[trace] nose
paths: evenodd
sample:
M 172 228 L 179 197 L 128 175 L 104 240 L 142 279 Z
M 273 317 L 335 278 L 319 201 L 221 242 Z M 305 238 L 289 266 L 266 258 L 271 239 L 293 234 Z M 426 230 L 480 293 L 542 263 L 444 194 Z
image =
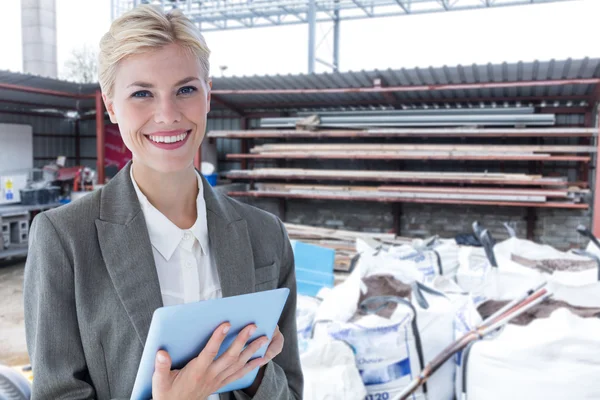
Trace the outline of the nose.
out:
M 156 107 L 154 117 L 156 123 L 169 125 L 170 124 L 176 123 L 181 121 L 182 114 L 178 106 L 176 99 L 170 96 L 166 96 L 161 98 L 160 100 L 155 103 Z

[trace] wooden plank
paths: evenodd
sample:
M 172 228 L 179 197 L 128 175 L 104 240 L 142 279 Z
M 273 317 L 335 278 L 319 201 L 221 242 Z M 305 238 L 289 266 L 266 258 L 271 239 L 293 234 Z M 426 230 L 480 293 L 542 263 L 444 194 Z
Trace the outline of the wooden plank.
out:
M 396 182 L 452 183 L 487 184 L 493 184 L 523 186 L 566 186 L 568 181 L 564 178 L 544 177 L 537 175 L 515 174 L 485 173 L 461 173 L 410 171 L 378 171 L 344 170 L 285 169 L 271 168 L 263 168 L 251 170 L 233 170 L 226 173 L 226 178 L 236 180 L 275 179 L 298 180 L 315 180 L 319 179 L 328 180 L 363 181 Z
M 404 186 L 379 186 L 378 190 L 386 192 L 404 192 L 427 193 L 450 193 L 473 194 L 512 194 L 522 196 L 541 196 L 567 198 L 570 195 L 568 190 L 519 189 L 482 188 L 470 188 L 448 187 L 426 187 Z
M 294 194 L 312 194 L 327 195 L 332 194 L 334 195 L 341 194 L 345 196 L 358 196 L 362 197 L 366 196 L 377 197 L 401 198 L 438 199 L 467 200 L 502 201 L 537 202 L 546 202 L 547 196 L 536 194 L 515 194 L 509 191 L 502 193 L 465 193 L 457 191 L 455 193 L 449 192 L 428 192 L 406 191 L 382 191 L 375 187 L 326 186 L 290 185 L 261 185 L 257 189 L 266 192 L 291 193 Z
M 252 148 L 250 153 L 281 152 L 301 152 L 348 151 L 359 151 L 363 152 L 374 151 L 380 152 L 385 151 L 389 152 L 394 151 L 429 151 L 456 152 L 488 152 L 509 153 L 513 152 L 518 153 L 593 153 L 597 150 L 595 146 L 588 146 L 566 145 L 559 146 L 555 145 L 458 145 L 418 144 L 267 144 Z
M 554 189 L 535 189 L 491 188 L 487 187 L 481 188 L 457 187 L 415 186 L 359 186 L 337 185 L 313 185 L 291 184 L 265 183 L 259 183 L 255 185 L 259 190 L 280 191 L 314 191 L 376 193 L 374 192 L 395 193 L 422 194 L 427 193 L 443 195 L 448 194 L 478 195 L 521 196 L 538 196 L 567 198 L 574 194 L 581 195 L 588 194 L 589 190 L 575 188 L 558 190 Z
M 352 196 L 324 194 L 301 194 L 285 192 L 251 191 L 244 192 L 232 191 L 227 194 L 233 197 L 260 197 L 283 198 L 326 200 L 355 201 L 370 201 L 386 203 L 403 203 L 442 204 L 482 205 L 493 206 L 522 207 L 547 208 L 589 209 L 588 204 L 579 203 L 557 202 L 532 203 L 528 202 L 502 201 L 451 200 L 441 199 L 420 199 L 394 198 L 378 196 Z
M 334 138 L 369 137 L 377 138 L 386 137 L 550 137 L 593 137 L 597 131 L 592 128 L 531 128 L 521 129 L 499 128 L 414 128 L 410 129 L 382 129 L 360 130 L 324 130 L 316 131 L 294 130 L 286 130 L 210 131 L 206 135 L 210 138 L 230 138 L 234 139 L 253 138 Z
M 227 154 L 226 158 L 231 160 L 248 159 L 256 159 L 260 160 L 275 159 L 360 159 L 383 160 L 394 160 L 411 159 L 427 161 L 428 160 L 457 160 L 490 161 L 494 160 L 503 161 L 570 161 L 589 162 L 591 158 L 588 156 L 554 156 L 538 154 L 532 155 L 507 155 L 503 154 L 481 155 L 455 155 L 450 153 L 438 154 L 402 154 L 398 153 L 394 154 L 362 153 L 339 153 L 332 152 L 328 153 L 291 153 L 287 154 L 283 153 L 255 154 Z

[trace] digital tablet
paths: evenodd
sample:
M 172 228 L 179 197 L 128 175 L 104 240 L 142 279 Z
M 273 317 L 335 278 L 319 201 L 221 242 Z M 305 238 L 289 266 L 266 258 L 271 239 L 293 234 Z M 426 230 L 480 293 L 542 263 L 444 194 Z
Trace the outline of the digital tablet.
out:
M 181 369 L 201 352 L 216 328 L 223 323 L 229 322 L 232 326 L 219 351 L 218 356 L 228 349 L 241 330 L 248 325 L 254 323 L 258 328 L 248 343 L 264 335 L 271 339 L 279 320 L 289 294 L 289 289 L 283 288 L 273 290 L 179 305 L 158 308 L 154 312 L 139 367 L 131 398 L 135 400 L 146 400 L 152 398 L 152 378 L 154 371 L 156 353 L 160 350 L 167 350 L 172 360 L 172 369 Z M 217 393 L 243 389 L 251 386 L 258 372 L 258 368 L 241 378 L 221 388 Z M 264 356 L 268 346 L 264 346 L 251 357 L 256 358 Z

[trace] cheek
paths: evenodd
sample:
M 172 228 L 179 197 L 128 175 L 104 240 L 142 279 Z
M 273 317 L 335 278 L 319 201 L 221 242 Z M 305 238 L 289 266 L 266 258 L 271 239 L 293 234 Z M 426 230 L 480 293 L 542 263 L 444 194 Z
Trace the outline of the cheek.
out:
M 147 121 L 148 119 L 148 106 L 143 104 L 129 104 L 125 103 L 120 107 L 116 113 L 119 124 L 124 137 L 124 140 L 135 141 L 137 134 Z
M 180 105 L 182 113 L 188 121 L 192 122 L 198 129 L 202 129 L 206 124 L 207 108 L 207 104 L 205 100 L 199 97 L 193 101 L 189 101 Z

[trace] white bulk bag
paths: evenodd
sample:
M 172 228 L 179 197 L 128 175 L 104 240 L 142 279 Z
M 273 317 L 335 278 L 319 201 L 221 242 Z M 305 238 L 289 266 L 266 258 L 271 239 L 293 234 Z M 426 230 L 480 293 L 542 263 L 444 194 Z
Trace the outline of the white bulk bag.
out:
M 521 239 L 515 238 L 511 238 L 495 245 L 494 248 L 494 253 L 496 257 L 500 271 L 505 272 L 522 274 L 528 276 L 538 276 L 541 270 L 530 268 L 517 261 L 519 257 L 524 259 L 533 261 L 540 260 L 563 260 L 581 264 L 588 264 L 589 267 L 575 268 L 571 270 L 557 270 L 552 273 L 541 272 L 548 281 L 552 281 L 568 285 L 585 285 L 592 284 L 598 281 L 598 267 L 595 261 L 587 257 L 574 254 L 570 252 L 562 252 L 548 245 L 544 245 Z
M 344 343 L 336 340 L 317 341 L 313 340 L 301 356 L 301 362 L 304 379 L 304 400 L 363 400 L 367 393 L 356 365 L 355 359 L 352 349 Z
M 321 301 L 318 299 L 313 297 L 302 295 L 297 295 L 296 319 L 299 351 L 301 355 L 306 349 L 309 341 L 311 337 L 314 317 Z
M 445 296 L 421 291 L 422 295 L 428 304 L 427 308 L 420 306 L 414 294 L 409 304 L 399 304 L 389 319 L 372 314 L 352 319 L 356 313 L 361 291 L 365 291 L 363 278 L 379 275 L 391 275 L 396 279 L 405 283 L 413 283 L 409 279 L 415 275 L 414 264 L 397 260 L 393 263 L 379 262 L 380 257 L 372 254 L 363 254 L 359 260 L 355 270 L 344 283 L 335 287 L 319 307 L 315 320 L 315 339 L 330 338 L 346 341 L 354 350 L 356 355 L 356 361 L 370 398 L 391 399 L 401 392 L 426 364 L 454 340 L 454 319 L 465 298 L 457 295 L 454 301 Z M 426 398 L 421 388 L 417 393 L 415 399 L 441 400 L 452 400 L 454 393 L 454 365 L 450 360 L 427 382 L 428 394 Z M 416 323 L 413 322 L 416 314 Z
M 509 324 L 494 336 L 474 343 L 463 355 L 457 375 L 457 397 L 468 400 L 532 400 L 536 399 L 551 400 L 573 399 L 582 400 L 600 399 L 600 318 L 584 318 L 574 314 L 565 308 L 558 308 L 547 318 L 539 318 L 524 326 Z M 574 306 L 591 307 L 600 307 L 600 284 L 575 287 L 552 282 L 548 286 L 555 300 L 562 300 Z M 499 289 L 498 294 L 505 295 L 511 291 Z

